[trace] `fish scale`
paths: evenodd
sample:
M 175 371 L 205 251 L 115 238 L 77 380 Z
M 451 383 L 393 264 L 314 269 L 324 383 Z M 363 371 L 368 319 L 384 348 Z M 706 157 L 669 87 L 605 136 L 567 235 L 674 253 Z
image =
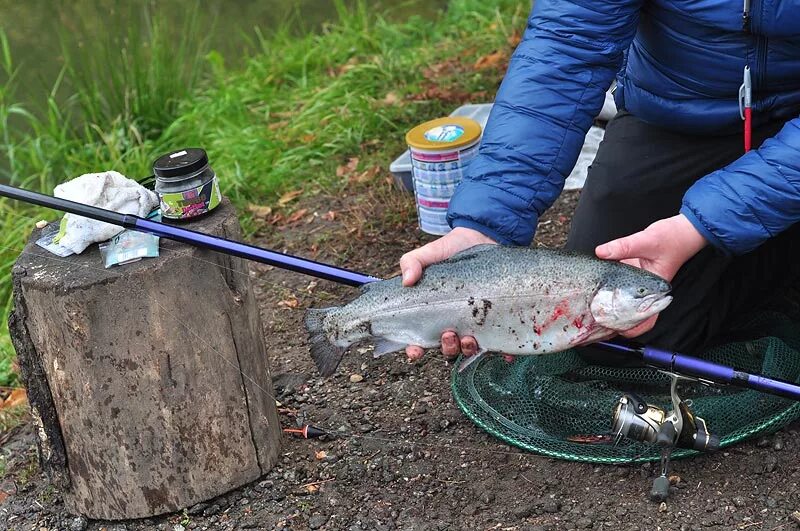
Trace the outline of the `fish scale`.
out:
M 442 332 L 451 330 L 462 336 L 475 336 L 482 352 L 500 352 L 517 355 L 529 355 L 550 353 L 609 337 L 620 331 L 631 328 L 669 305 L 669 284 L 659 277 L 643 270 L 615 262 L 603 261 L 587 255 L 555 250 L 481 244 L 426 269 L 420 281 L 414 286 L 404 288 L 400 277 L 365 285 L 361 295 L 344 306 L 309 310 L 306 319 L 312 356 L 322 374 L 332 374 L 348 347 L 369 340 L 376 344 L 375 355 L 402 350 L 408 344 L 427 348 L 438 346 Z

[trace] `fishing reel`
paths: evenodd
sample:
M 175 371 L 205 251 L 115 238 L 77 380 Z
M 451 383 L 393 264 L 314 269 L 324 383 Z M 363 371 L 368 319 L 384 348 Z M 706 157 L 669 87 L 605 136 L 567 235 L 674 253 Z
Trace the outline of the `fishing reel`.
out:
M 695 415 L 691 409 L 691 402 L 681 399 L 676 392 L 679 379 L 692 380 L 672 373 L 667 373 L 671 379 L 670 394 L 673 408 L 669 411 L 647 403 L 633 393 L 625 394 L 620 398 L 613 411 L 612 431 L 615 435 L 615 445 L 625 438 L 645 443 L 657 444 L 661 450 L 661 475 L 654 480 L 650 494 L 652 501 L 663 501 L 667 499 L 670 485 L 668 477 L 670 457 L 675 448 L 680 448 L 701 451 L 717 451 L 720 443 L 718 436 L 710 432 L 705 420 Z

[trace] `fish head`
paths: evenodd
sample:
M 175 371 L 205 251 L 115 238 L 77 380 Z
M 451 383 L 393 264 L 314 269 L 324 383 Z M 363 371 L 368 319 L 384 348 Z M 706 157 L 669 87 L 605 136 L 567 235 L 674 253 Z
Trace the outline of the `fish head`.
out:
M 664 279 L 646 271 L 630 266 L 626 266 L 603 281 L 595 294 L 590 304 L 591 312 L 597 324 L 611 330 L 622 332 L 631 329 L 664 310 L 671 303 L 672 298 L 669 294 L 672 286 Z

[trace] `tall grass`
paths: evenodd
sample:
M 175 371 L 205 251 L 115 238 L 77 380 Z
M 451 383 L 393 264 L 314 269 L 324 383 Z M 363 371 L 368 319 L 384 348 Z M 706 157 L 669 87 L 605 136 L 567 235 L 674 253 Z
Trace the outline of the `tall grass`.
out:
M 387 166 L 403 148 L 403 132 L 419 122 L 451 111 L 455 102 L 409 98 L 431 85 L 424 69 L 441 61 L 455 61 L 465 66 L 436 80 L 437 84 L 467 92 L 494 91 L 502 72 L 470 68 L 477 58 L 500 48 L 508 48 L 507 37 L 522 25 L 530 4 L 516 0 L 452 0 L 446 13 L 435 21 L 416 17 L 394 24 L 371 13 L 363 1 L 350 10 L 339 2 L 339 20 L 316 33 L 298 37 L 286 28 L 268 34 L 258 31 L 257 48 L 241 68 L 230 70 L 218 54 L 203 48 L 208 29 L 188 20 L 178 43 L 169 30 L 143 14 L 141 31 L 148 36 L 147 46 L 133 46 L 134 31 L 120 47 L 111 42 L 67 54 L 62 80 L 58 80 L 39 113 L 32 113 L 13 103 L 14 69 L 6 41 L 1 38 L 3 67 L 11 81 L 0 87 L 0 152 L 8 164 L 0 178 L 17 185 L 50 193 L 56 184 L 83 173 L 114 169 L 133 178 L 148 175 L 152 159 L 167 150 L 190 145 L 205 147 L 220 178 L 224 193 L 240 208 L 252 203 L 269 203 L 289 188 L 343 187 L 335 178 L 336 168 L 348 156 L 361 156 L 362 165 Z M 4 301 L 3 326 L 9 309 L 10 269 L 36 219 L 57 217 L 54 213 L 0 200 L 0 219 L 4 225 L 0 242 L 0 301 Z M 0 330 L 0 385 L 7 385 L 14 376 L 7 371 L 12 355 L 6 328 Z M 65 85 L 79 88 L 62 106 L 58 95 Z

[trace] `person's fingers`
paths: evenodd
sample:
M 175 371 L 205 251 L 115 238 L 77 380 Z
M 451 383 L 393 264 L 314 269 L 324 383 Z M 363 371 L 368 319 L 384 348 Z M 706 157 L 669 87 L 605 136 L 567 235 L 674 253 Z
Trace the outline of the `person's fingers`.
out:
M 460 351 L 460 342 L 459 338 L 455 332 L 447 331 L 441 335 L 441 349 L 444 356 L 449 359 L 456 357 Z
M 417 346 L 406 346 L 406 354 L 408 359 L 413 362 L 417 361 L 422 358 L 424 351 L 421 347 Z
M 628 259 L 648 257 L 654 252 L 655 248 L 658 244 L 649 232 L 643 231 L 635 234 L 614 240 L 601 245 L 596 248 L 595 252 L 598 258 L 609 260 L 615 260 L 619 261 Z
M 461 338 L 461 352 L 466 356 L 472 356 L 478 353 L 478 346 L 477 342 L 474 337 L 470 336 L 465 337 Z
M 460 227 L 456 227 L 446 235 L 419 248 L 413 250 L 403 255 L 400 260 L 400 266 L 404 286 L 412 286 L 421 278 L 423 270 L 430 265 L 443 261 L 458 252 L 481 243 L 497 243 L 490 238 L 475 230 Z
M 513 363 L 515 359 L 516 358 L 512 355 L 504 354 L 503 356 L 504 360 L 508 363 Z
M 400 260 L 400 265 L 404 286 L 410 286 L 416 283 L 421 277 L 423 269 L 430 265 L 446 259 L 452 254 L 446 241 L 441 238 L 403 255 Z
M 404 286 L 413 286 L 421 277 L 423 269 L 423 265 L 419 258 L 415 250 L 403 255 L 400 260 L 400 265 L 402 276 L 402 282 Z

